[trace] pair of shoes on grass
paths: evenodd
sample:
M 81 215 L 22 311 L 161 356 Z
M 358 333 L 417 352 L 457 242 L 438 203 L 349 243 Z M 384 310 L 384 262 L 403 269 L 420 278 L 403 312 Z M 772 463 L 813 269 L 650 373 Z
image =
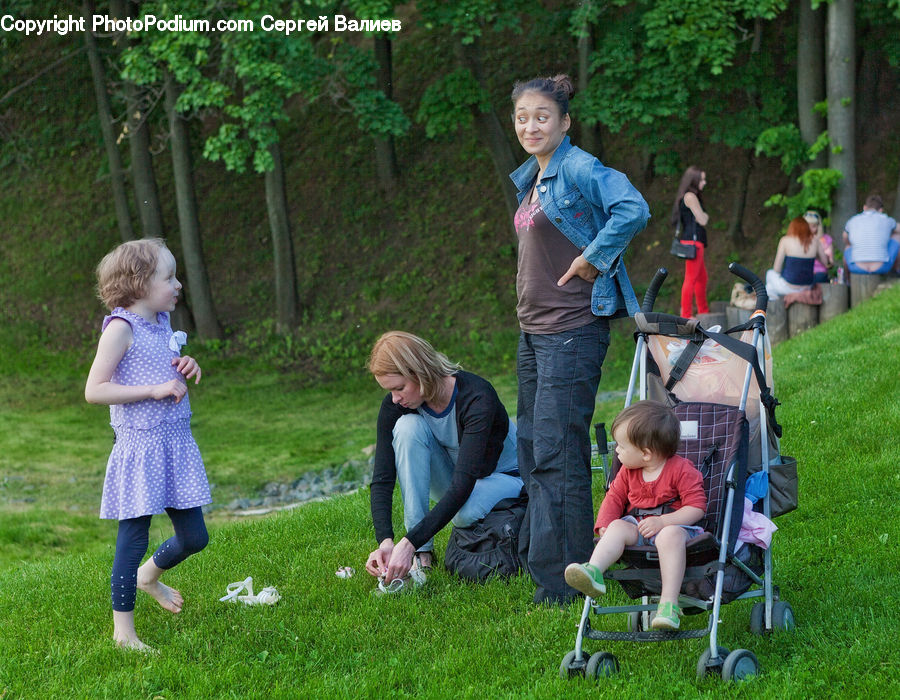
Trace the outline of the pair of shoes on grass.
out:
M 416 553 L 414 556 L 413 565 L 406 576 L 402 578 L 397 578 L 390 582 L 386 582 L 383 577 L 379 577 L 377 587 L 372 593 L 377 596 L 393 595 L 406 592 L 411 592 L 423 586 L 426 582 L 427 578 L 427 574 L 432 568 L 430 564 L 424 564 L 420 555 L 421 553 Z M 432 556 L 431 552 L 423 552 Z
M 220 602 L 240 602 L 246 605 L 273 605 L 280 600 L 280 595 L 275 587 L 267 587 L 262 590 L 258 594 L 254 594 L 253 587 L 253 578 L 248 576 L 245 580 L 229 584 L 226 588 L 226 595 L 220 598 Z
M 658 606 L 656 614 L 650 624 L 651 628 L 655 630 L 678 630 L 680 625 L 680 619 L 682 612 L 680 608 L 677 604 L 669 602 L 661 602 Z
M 576 563 L 572 563 L 566 567 L 564 576 L 566 581 L 571 587 L 592 598 L 596 598 L 600 595 L 605 594 L 606 588 L 601 570 L 597 567 L 589 563 L 580 564 Z

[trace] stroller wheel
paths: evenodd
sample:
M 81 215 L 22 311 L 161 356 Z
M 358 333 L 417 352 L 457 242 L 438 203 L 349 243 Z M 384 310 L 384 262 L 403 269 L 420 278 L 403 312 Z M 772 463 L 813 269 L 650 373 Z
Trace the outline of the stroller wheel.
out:
M 585 674 L 587 678 L 592 679 L 613 676 L 619 672 L 619 664 L 615 656 L 608 652 L 597 652 L 590 657 L 585 668 Z
M 749 621 L 751 633 L 757 635 L 763 635 L 766 633 L 765 624 L 765 602 L 759 602 L 754 604 L 751 610 L 750 619 Z
M 581 657 L 577 661 L 575 657 L 576 653 L 575 650 L 570 651 L 564 656 L 560 665 L 560 669 L 559 674 L 561 678 L 566 679 L 585 674 L 585 670 L 588 659 L 588 654 L 582 648 Z
M 755 603 L 751 610 L 750 621 L 750 629 L 753 634 L 762 635 L 774 630 L 792 632 L 795 628 L 795 620 L 792 608 L 789 603 L 782 601 L 774 601 L 772 609 L 772 630 L 765 629 L 765 603 L 761 602 Z
M 722 667 L 722 678 L 726 681 L 741 681 L 745 679 L 758 674 L 759 670 L 759 664 L 757 659 L 753 653 L 748 650 L 743 649 L 739 649 L 728 654 Z
M 711 673 L 721 674 L 723 664 L 725 659 L 729 653 L 728 649 L 721 646 L 717 646 L 717 664 L 710 666 L 711 652 L 709 645 L 701 655 L 698 661 L 697 668 L 697 679 L 701 680 Z
M 776 629 L 791 632 L 795 629 L 795 620 L 792 608 L 789 603 L 782 601 L 776 601 L 773 606 L 772 613 L 773 628 Z

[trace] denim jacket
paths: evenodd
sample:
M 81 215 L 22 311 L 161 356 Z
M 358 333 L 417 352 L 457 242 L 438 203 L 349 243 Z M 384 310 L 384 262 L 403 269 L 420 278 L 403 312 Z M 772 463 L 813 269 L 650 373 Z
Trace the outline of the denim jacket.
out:
M 625 249 L 634 236 L 644 229 L 650 217 L 649 207 L 641 195 L 622 173 L 602 165 L 598 159 L 570 143 L 566 135 L 553 154 L 537 189 L 542 208 L 549 220 L 575 245 L 581 250 L 586 260 L 600 271 L 592 287 L 591 310 L 595 316 L 632 316 L 640 309 L 622 260 Z M 536 178 L 539 167 L 535 155 L 531 157 L 510 176 L 518 190 L 518 200 L 520 205 Z

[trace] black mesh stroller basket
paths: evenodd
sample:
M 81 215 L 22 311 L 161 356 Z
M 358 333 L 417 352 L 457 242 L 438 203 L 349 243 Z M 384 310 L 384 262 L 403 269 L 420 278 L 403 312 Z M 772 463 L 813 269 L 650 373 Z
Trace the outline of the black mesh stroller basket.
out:
M 684 430 L 678 454 L 692 461 L 702 473 L 707 500 L 707 515 L 698 523 L 706 532 L 687 542 L 687 566 L 682 587 L 682 594 L 701 599 L 709 599 L 714 592 L 718 553 L 722 542 L 726 543 L 729 562 L 735 550 L 743 516 L 744 486 L 747 474 L 748 424 L 743 411 L 734 406 L 699 402 L 682 402 L 673 408 L 683 426 L 689 426 L 692 430 Z M 609 571 L 608 578 L 618 581 L 627 595 L 634 599 L 647 595 L 659 595 L 661 588 L 658 558 L 655 545 L 627 547 L 620 561 L 626 564 L 626 568 Z M 726 569 L 723 603 L 731 600 L 748 590 L 752 582 L 745 572 L 728 562 Z M 760 569 L 762 555 L 757 547 L 744 544 L 737 558 L 753 569 Z M 724 522 L 729 484 L 735 488 L 730 520 Z M 614 458 L 609 478 L 610 482 L 622 465 Z

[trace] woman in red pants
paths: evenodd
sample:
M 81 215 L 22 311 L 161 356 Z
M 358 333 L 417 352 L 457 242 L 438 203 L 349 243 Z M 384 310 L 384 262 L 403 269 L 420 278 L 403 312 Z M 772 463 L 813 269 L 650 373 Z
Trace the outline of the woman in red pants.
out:
M 697 251 L 694 259 L 685 261 L 685 279 L 682 287 L 680 316 L 687 318 L 692 316 L 692 301 L 696 299 L 697 314 L 709 313 L 709 309 L 706 295 L 707 283 L 707 274 L 704 255 L 707 242 L 705 226 L 710 218 L 703 207 L 700 193 L 706 185 L 706 173 L 695 166 L 689 166 L 682 176 L 677 195 L 674 202 L 670 219 L 673 226 L 680 221 L 682 229 L 681 242 L 695 246 Z

